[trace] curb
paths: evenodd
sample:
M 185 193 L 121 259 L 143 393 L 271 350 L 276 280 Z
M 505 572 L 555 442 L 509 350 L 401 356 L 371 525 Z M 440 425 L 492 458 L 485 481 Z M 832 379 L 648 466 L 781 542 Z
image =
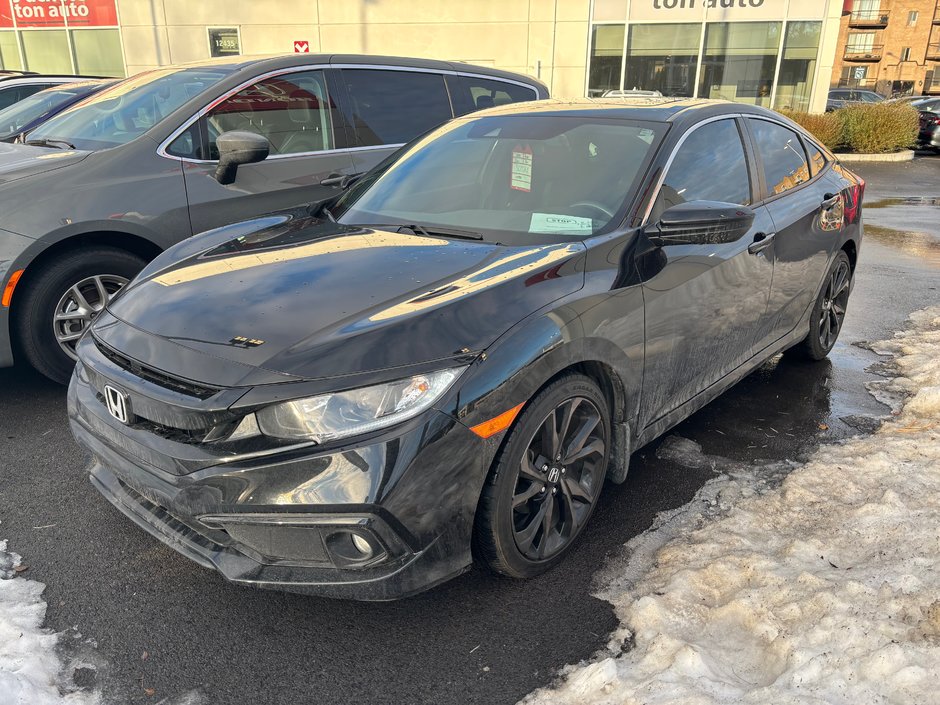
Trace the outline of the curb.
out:
M 900 152 L 881 154 L 847 153 L 836 153 L 836 156 L 840 162 L 846 163 L 855 162 L 901 162 L 913 160 L 915 154 L 913 150 L 905 150 Z

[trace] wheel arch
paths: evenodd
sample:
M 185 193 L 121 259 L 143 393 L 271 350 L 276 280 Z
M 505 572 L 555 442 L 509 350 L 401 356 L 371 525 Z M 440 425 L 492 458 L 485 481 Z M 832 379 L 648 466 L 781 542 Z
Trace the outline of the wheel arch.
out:
M 523 325 L 503 339 L 476 362 L 468 380 L 462 386 L 457 414 L 461 422 L 472 428 L 519 406 L 521 411 L 542 390 L 565 374 L 580 373 L 596 382 L 607 399 L 611 412 L 612 444 L 608 477 L 615 482 L 625 481 L 635 432 L 642 371 L 642 359 L 633 359 L 607 339 L 596 337 L 586 338 L 581 335 L 580 318 L 560 324 L 557 316 L 545 315 Z M 491 465 L 502 449 L 506 438 L 514 427 L 514 423 L 488 440 Z
M 10 303 L 9 328 L 10 339 L 16 346 L 15 333 L 23 294 L 31 285 L 46 264 L 83 247 L 96 246 L 107 246 L 129 252 L 149 262 L 163 250 L 152 241 L 139 235 L 122 231 L 102 231 L 81 233 L 64 237 L 45 247 L 35 254 L 28 258 L 27 262 L 15 268 L 23 270 Z
M 847 239 L 840 249 L 846 253 L 849 259 L 851 272 L 854 276 L 858 258 L 858 247 L 856 243 L 853 239 Z

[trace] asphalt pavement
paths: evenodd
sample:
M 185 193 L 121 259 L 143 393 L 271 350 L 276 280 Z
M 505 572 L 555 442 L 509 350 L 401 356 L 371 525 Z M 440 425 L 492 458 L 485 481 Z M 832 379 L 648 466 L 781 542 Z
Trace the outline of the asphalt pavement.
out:
M 101 499 L 86 479 L 87 458 L 69 435 L 62 390 L 22 366 L 0 372 L 0 534 L 30 567 L 24 576 L 46 583 L 47 626 L 64 633 L 62 653 L 82 685 L 102 689 L 104 703 L 396 703 L 513 703 L 533 689 L 548 684 L 561 666 L 587 658 L 605 643 L 616 622 L 610 605 L 592 596 L 592 577 L 628 540 L 647 529 L 657 513 L 686 503 L 714 472 L 711 466 L 657 457 L 658 441 L 634 454 L 627 483 L 606 487 L 595 515 L 572 556 L 549 574 L 525 583 L 499 579 L 478 568 L 428 593 L 396 603 L 358 604 L 233 587 L 148 536 Z M 925 156 L 907 164 L 853 166 L 867 180 L 866 201 L 874 206 L 858 267 L 857 282 L 841 339 L 828 361 L 811 365 L 774 359 L 670 433 L 699 442 L 704 453 L 750 463 L 766 460 L 800 459 L 822 442 L 865 431 L 887 411 L 864 390 L 877 357 L 858 343 L 880 339 L 902 325 L 910 311 L 940 303 L 940 208 L 926 197 L 940 197 L 940 157 Z

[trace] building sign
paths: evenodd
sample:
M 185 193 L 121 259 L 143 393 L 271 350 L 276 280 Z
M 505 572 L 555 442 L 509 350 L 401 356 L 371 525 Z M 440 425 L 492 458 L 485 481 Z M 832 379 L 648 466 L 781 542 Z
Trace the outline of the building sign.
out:
M 229 27 L 225 28 L 207 28 L 209 42 L 210 54 L 213 57 L 224 57 L 240 54 L 240 40 L 239 29 L 236 27 Z
M 773 19 L 782 19 L 789 7 L 789 16 L 811 19 L 824 17 L 828 4 L 822 0 L 790 0 L 788 5 L 782 0 L 632 0 L 629 5 L 629 21 L 668 21 L 672 22 L 695 21 L 718 21 L 722 22 L 748 20 Z
M 0 0 L 0 28 L 36 28 L 71 27 L 114 27 L 118 25 L 115 0 Z
M 294 53 L 310 53 L 310 48 L 309 41 L 304 41 L 300 40 L 293 43 Z

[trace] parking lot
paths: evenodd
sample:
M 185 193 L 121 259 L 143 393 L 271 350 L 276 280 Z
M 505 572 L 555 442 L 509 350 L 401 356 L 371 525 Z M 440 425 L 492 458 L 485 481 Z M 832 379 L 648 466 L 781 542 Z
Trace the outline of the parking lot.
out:
M 2 533 L 29 566 L 26 577 L 46 583 L 47 626 L 64 633 L 64 655 L 79 685 L 100 688 L 106 702 L 225 703 L 230 702 L 511 703 L 550 681 L 559 667 L 588 657 L 605 642 L 616 621 L 608 604 L 592 596 L 592 575 L 630 539 L 649 527 L 656 513 L 686 503 L 722 462 L 659 451 L 668 438 L 636 452 L 626 484 L 606 487 L 597 512 L 574 552 L 561 566 L 539 578 L 521 584 L 476 570 L 427 593 L 397 603 L 361 604 L 258 591 L 232 586 L 148 537 L 102 499 L 86 480 L 87 459 L 71 438 L 66 421 L 64 390 L 22 366 L 0 371 L 0 432 L 4 450 L 0 486 Z M 924 155 L 910 164 L 859 166 L 857 170 L 868 182 L 866 202 L 883 206 L 872 210 L 843 334 L 829 361 L 813 364 L 773 360 L 668 434 L 696 441 L 705 455 L 748 463 L 761 459 L 798 459 L 818 444 L 865 431 L 884 410 L 865 390 L 866 368 L 878 358 L 857 344 L 885 336 L 902 325 L 910 311 L 940 302 L 940 235 L 936 205 L 902 199 L 940 193 L 940 160 Z

